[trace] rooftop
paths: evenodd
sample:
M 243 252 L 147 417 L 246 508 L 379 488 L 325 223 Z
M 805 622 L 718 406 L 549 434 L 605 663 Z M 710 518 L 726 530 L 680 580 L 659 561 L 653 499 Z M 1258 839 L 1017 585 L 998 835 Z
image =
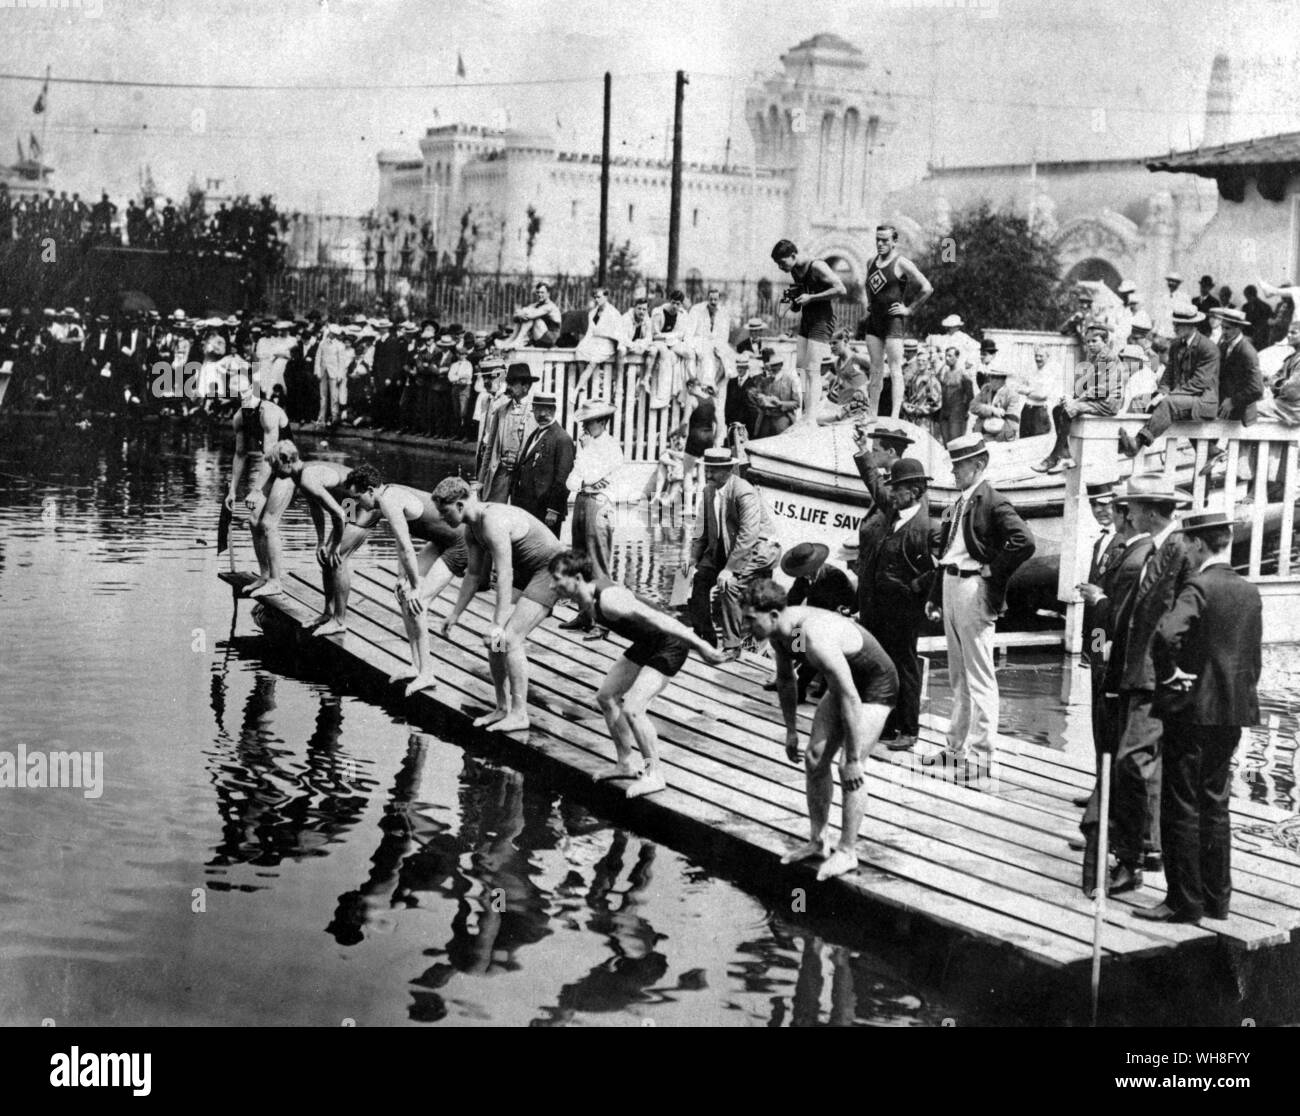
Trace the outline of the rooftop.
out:
M 1148 169 L 1155 171 L 1178 171 L 1213 177 L 1227 168 L 1300 166 L 1300 131 L 1233 142 L 1176 153 L 1147 161 Z

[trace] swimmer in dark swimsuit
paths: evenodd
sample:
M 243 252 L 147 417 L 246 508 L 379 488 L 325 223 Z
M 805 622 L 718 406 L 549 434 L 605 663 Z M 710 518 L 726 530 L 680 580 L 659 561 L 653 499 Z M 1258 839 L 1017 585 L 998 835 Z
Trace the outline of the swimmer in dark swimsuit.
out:
M 225 506 L 231 511 L 246 469 L 248 473 L 248 488 L 245 505 L 250 513 L 248 521 L 259 566 L 259 576 L 244 592 L 249 598 L 281 593 L 282 545 L 279 533 L 279 521 L 296 491 L 291 481 L 274 477 L 266 458 L 271 449 L 289 435 L 289 417 L 277 404 L 263 399 L 256 378 L 243 376 L 241 383 L 241 404 L 232 422 L 235 439 L 234 462 Z
M 856 845 L 867 802 L 864 768 L 897 700 L 897 670 L 876 639 L 850 618 L 819 608 L 786 605 L 786 591 L 767 578 L 747 586 L 742 599 L 743 618 L 756 640 L 768 639 L 776 658 L 779 697 L 786 726 L 786 753 L 793 763 L 799 761 L 796 666 L 803 662 L 822 672 L 828 686 L 816 709 L 805 759 L 810 840 L 783 856 L 782 864 L 822 857 L 816 878 L 822 880 L 854 870 L 857 865 Z M 842 823 L 839 844 L 832 849 L 827 831 L 833 792 L 831 761 L 841 753 Z
M 315 636 L 325 636 L 345 633 L 351 582 L 349 559 L 365 540 L 371 527 L 380 519 L 380 512 L 359 510 L 345 484 L 349 469 L 340 463 L 324 461 L 302 462 L 295 444 L 281 440 L 267 456 L 274 476 L 291 480 L 304 497 L 317 534 L 316 556 L 321 569 L 325 604 L 322 612 L 307 628 Z M 327 516 L 332 524 L 328 539 L 325 528 Z
M 365 513 L 384 518 L 395 541 L 400 572 L 394 587 L 411 652 L 411 667 L 394 673 L 390 680 L 395 683 L 406 682 L 405 697 L 435 687 L 436 676 L 426 618 L 428 610 L 456 576 L 464 576 L 467 568 L 466 530 L 462 527 L 453 527 L 444 519 L 430 495 L 407 486 L 383 483 L 379 473 L 372 467 L 362 465 L 348 475 L 344 487 Z M 417 553 L 415 539 L 425 543 Z
M 648 712 L 650 704 L 682 668 L 692 648 L 707 662 L 715 664 L 725 661 L 726 656 L 678 621 L 636 597 L 628 588 L 597 580 L 589 555 L 569 549 L 552 558 L 548 568 L 559 596 L 577 603 L 581 612 L 592 610 L 596 623 L 630 640 L 632 644 L 608 672 L 596 697 L 611 733 L 617 754 L 615 771 L 599 776 L 597 781 L 629 779 L 625 794 L 630 798 L 657 793 L 666 787 L 659 761 L 657 733 Z
M 825 260 L 802 256 L 794 243 L 784 238 L 772 248 L 771 257 L 781 271 L 790 274 L 792 283 L 790 305 L 800 316 L 795 364 L 802 371 L 802 422 L 813 422 L 819 410 L 822 362 L 830 355 L 830 344 L 835 331 L 834 300 L 846 294 L 845 284 Z
M 876 232 L 877 255 L 868 265 L 864 288 L 867 304 L 866 338 L 873 374 L 874 394 L 878 395 L 877 378 L 881 377 L 887 360 L 892 381 L 891 418 L 899 418 L 904 393 L 903 364 L 903 340 L 907 321 L 933 292 L 933 287 L 912 261 L 898 253 L 898 231 L 891 225 L 880 225 Z M 918 288 L 917 298 L 909 304 L 903 300 L 909 281 Z
M 550 614 L 558 597 L 548 570 L 550 559 L 566 548 L 543 523 L 524 509 L 510 505 L 482 502 L 461 477 L 447 477 L 433 491 L 432 498 L 443 518 L 452 527 L 466 526 L 467 568 L 454 609 L 440 627 L 440 634 L 447 637 L 481 586 L 488 557 L 497 571 L 496 603 L 491 629 L 483 641 L 487 647 L 496 700 L 494 709 L 473 723 L 497 732 L 526 732 L 530 725 L 527 705 L 528 673 L 525 643 L 531 632 Z

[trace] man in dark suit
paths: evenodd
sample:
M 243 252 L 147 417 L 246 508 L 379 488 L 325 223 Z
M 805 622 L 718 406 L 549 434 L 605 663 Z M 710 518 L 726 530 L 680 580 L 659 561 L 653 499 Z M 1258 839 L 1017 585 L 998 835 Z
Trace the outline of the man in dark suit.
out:
M 1219 308 L 1211 312 L 1221 323 L 1218 419 L 1225 421 L 1235 421 L 1250 426 L 1258 420 L 1258 401 L 1263 398 L 1264 390 L 1257 352 L 1244 332 L 1250 323 L 1243 311 L 1231 308 Z M 1222 444 L 1216 446 L 1202 470 L 1203 475 L 1208 475 L 1226 465 L 1226 450 Z
M 1166 724 L 1162 803 L 1162 823 L 1167 891 L 1163 904 L 1134 911 L 1135 917 L 1156 921 L 1197 922 L 1202 917 L 1226 919 L 1231 896 L 1229 800 L 1230 764 L 1243 727 L 1259 722 L 1257 686 L 1261 668 L 1262 604 L 1258 589 L 1235 572 L 1229 564 L 1233 529 L 1227 516 L 1218 512 L 1187 515 L 1181 524 L 1188 552 L 1197 569 L 1157 628 L 1153 642 L 1157 687 L 1154 709 Z
M 894 456 L 888 479 L 882 479 L 880 458 L 862 446 L 853 459 L 875 505 L 859 526 L 858 605 L 860 623 L 874 636 L 891 659 L 899 677 L 899 696 L 881 737 L 890 751 L 908 750 L 915 745 L 919 732 L 921 669 L 917 651 L 918 636 L 935 570 L 935 557 L 940 545 L 940 525 L 930 517 L 926 494 L 929 478 L 919 460 Z
M 1165 433 L 1174 421 L 1205 420 L 1218 417 L 1220 351 L 1209 338 L 1198 332 L 1197 325 L 1205 320 L 1205 314 L 1188 304 L 1175 304 L 1172 316 L 1176 338 L 1171 344 L 1164 374 L 1159 386 L 1165 394 L 1135 438 L 1123 429 L 1119 435 L 1120 450 L 1128 457 L 1135 457 Z
M 935 576 L 925 614 L 932 620 L 943 619 L 947 644 L 947 667 L 952 696 L 952 715 L 944 751 L 924 757 L 922 763 L 949 763 L 964 777 L 976 750 L 987 750 L 991 761 L 1000 706 L 994 662 L 993 634 L 997 618 L 1005 609 L 1007 584 L 1017 568 L 1032 556 L 1036 546 L 1032 533 L 1007 499 L 982 477 L 990 459 L 981 435 L 971 433 L 950 441 L 947 447 L 960 495 L 944 516 L 937 551 L 942 576 Z
M 695 632 L 712 645 L 718 645 L 711 613 L 711 593 L 717 585 L 723 632 L 722 649 L 738 656 L 743 635 L 740 600 L 743 589 L 753 581 L 769 577 L 781 553 L 771 518 L 756 488 L 732 472 L 737 462 L 728 448 L 711 448 L 704 451 L 705 483 L 691 547 L 691 563 L 695 566 L 689 610 Z
M 1161 473 L 1135 474 L 1128 482 L 1127 494 L 1133 526 L 1151 536 L 1153 548 L 1131 593 L 1119 604 L 1115 622 L 1116 638 L 1106 690 L 1118 694 L 1120 727 L 1113 778 L 1114 798 L 1112 815 L 1117 863 L 1107 889 L 1115 895 L 1141 886 L 1143 866 L 1154 868 L 1160 863 L 1159 828 L 1162 724 L 1151 710 L 1156 681 L 1151 646 L 1157 626 L 1194 570 L 1185 541 L 1172 518 L 1176 507 L 1190 503 L 1190 497 L 1172 488 Z
M 1122 643 L 1117 651 L 1115 623 L 1118 606 L 1127 599 L 1137 583 L 1153 545 L 1149 533 L 1138 529 L 1131 518 L 1127 483 L 1116 490 L 1106 517 L 1113 522 L 1113 534 L 1108 542 L 1104 532 L 1096 547 L 1089 582 L 1079 587 L 1085 602 L 1085 635 L 1091 670 L 1092 694 L 1092 723 L 1098 781 L 1088 797 L 1075 803 L 1086 807 L 1080 826 L 1084 855 L 1082 888 L 1090 899 L 1095 889 L 1100 807 L 1101 755 L 1116 753 L 1119 735 L 1119 701 L 1116 683 L 1107 683 L 1114 671 L 1112 666 L 1122 655 Z
M 536 425 L 524 444 L 511 482 L 509 502 L 523 508 L 542 521 L 558 536 L 568 508 L 568 491 L 566 483 L 573 468 L 575 457 L 574 443 L 567 431 L 554 421 L 557 404 L 555 395 L 534 394 L 532 404 Z

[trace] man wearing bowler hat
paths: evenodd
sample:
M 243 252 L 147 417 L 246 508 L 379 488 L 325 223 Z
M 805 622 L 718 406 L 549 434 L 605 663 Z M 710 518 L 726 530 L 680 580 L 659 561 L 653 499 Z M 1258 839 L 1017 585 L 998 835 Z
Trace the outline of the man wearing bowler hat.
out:
M 582 430 L 573 467 L 566 481 L 568 490 L 576 494 L 571 537 L 572 549 L 590 556 L 596 576 L 604 581 L 611 581 L 613 522 L 612 504 L 608 492 L 616 473 L 624 463 L 624 455 L 618 443 L 608 431 L 615 409 L 613 405 L 603 400 L 594 399 L 586 402 L 579 410 L 577 418 Z M 594 631 L 592 612 L 586 611 L 559 626 L 566 629 Z
M 557 402 L 555 395 L 534 393 L 532 400 L 533 415 L 536 425 L 523 446 L 513 478 L 509 499 L 512 504 L 523 508 L 545 523 L 557 537 L 568 509 L 568 494 L 567 481 L 574 465 L 575 449 L 572 439 L 566 430 L 555 421 Z
M 757 489 L 732 471 L 737 462 L 728 448 L 711 448 L 704 451 L 705 484 L 691 547 L 691 564 L 695 566 L 691 598 L 688 606 L 694 630 L 710 644 L 718 645 L 711 613 L 711 593 L 717 585 L 722 623 L 722 649 L 737 658 L 743 636 L 740 600 L 743 589 L 757 579 L 770 577 L 781 551 L 770 516 Z
M 885 480 L 879 456 L 859 451 L 854 460 L 875 506 L 860 524 L 858 552 L 858 609 L 860 622 L 879 642 L 898 672 L 899 696 L 881 737 L 890 750 L 899 751 L 914 747 L 919 733 L 921 670 L 916 648 L 935 568 L 934 556 L 940 545 L 939 526 L 929 515 L 926 493 L 930 479 L 919 459 L 895 457 Z
M 1173 316 L 1176 337 L 1170 346 L 1165 371 L 1159 386 L 1165 394 L 1135 438 L 1124 429 L 1119 432 L 1120 451 L 1129 457 L 1135 457 L 1165 433 L 1174 421 L 1205 420 L 1217 417 L 1219 404 L 1220 352 L 1212 341 L 1197 330 L 1197 325 L 1205 320 L 1205 314 L 1187 302 L 1174 305 Z
M 1221 511 L 1186 515 L 1180 524 L 1189 555 L 1196 569 L 1156 629 L 1152 646 L 1156 678 L 1154 711 L 1165 723 L 1161 825 L 1165 858 L 1166 898 L 1158 907 L 1134 910 L 1135 917 L 1153 921 L 1196 922 L 1202 917 L 1227 919 L 1231 894 L 1229 800 L 1230 763 L 1243 728 L 1259 721 L 1257 686 L 1261 668 L 1262 604 L 1259 590 L 1231 567 L 1232 523 Z
M 1117 894 L 1141 887 L 1144 868 L 1153 869 L 1160 865 L 1160 788 L 1163 727 L 1152 708 L 1157 679 L 1152 648 L 1157 626 L 1195 570 L 1186 541 L 1173 518 L 1177 506 L 1190 504 L 1190 497 L 1174 488 L 1160 472 L 1135 474 L 1128 481 L 1126 495 L 1134 528 L 1151 536 L 1152 549 L 1131 592 L 1116 604 L 1114 624 L 1115 637 L 1106 674 L 1105 691 L 1118 699 L 1119 733 L 1113 777 L 1112 825 L 1116 863 L 1108 884 L 1108 893 Z
M 988 751 L 991 760 L 999 712 L 999 696 L 994 664 L 993 634 L 997 618 L 1005 609 L 1007 585 L 1013 573 L 1035 552 L 1035 539 L 1008 499 L 983 478 L 990 458 L 982 435 L 971 433 L 950 441 L 947 447 L 960 495 L 943 518 L 938 551 L 941 575 L 934 579 L 926 614 L 932 621 L 943 620 L 947 645 L 947 666 L 952 696 L 952 714 L 944 750 L 923 759 L 923 764 L 950 763 L 958 776 L 965 776 L 978 751 Z
M 505 393 L 492 407 L 487 416 L 485 434 L 481 445 L 477 474 L 480 485 L 480 498 L 485 502 L 508 503 L 514 473 L 524 445 L 535 426 L 531 403 L 528 397 L 538 378 L 526 362 L 513 362 L 507 370 Z

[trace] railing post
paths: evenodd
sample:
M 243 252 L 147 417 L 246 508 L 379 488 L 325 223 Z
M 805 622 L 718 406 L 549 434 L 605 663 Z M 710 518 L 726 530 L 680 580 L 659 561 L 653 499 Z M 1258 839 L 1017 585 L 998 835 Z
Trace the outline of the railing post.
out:
M 1083 603 L 1075 587 L 1086 579 L 1086 566 L 1081 570 L 1081 565 L 1087 558 L 1087 546 L 1083 534 L 1082 498 L 1085 492 L 1083 478 L 1086 470 L 1089 440 L 1082 436 L 1088 418 L 1079 416 L 1072 424 L 1069 440 L 1070 454 L 1077 463 L 1077 467 L 1066 471 L 1061 544 L 1058 578 L 1057 596 L 1066 606 L 1064 649 L 1068 654 L 1079 654 L 1083 646 Z

